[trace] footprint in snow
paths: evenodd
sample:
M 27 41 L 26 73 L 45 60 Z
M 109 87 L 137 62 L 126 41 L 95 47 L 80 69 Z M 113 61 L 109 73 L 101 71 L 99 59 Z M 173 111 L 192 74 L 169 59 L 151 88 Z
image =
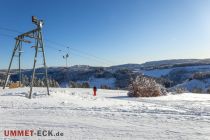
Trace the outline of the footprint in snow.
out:
M 62 105 L 64 105 L 68 103 L 68 101 L 64 100 L 66 101 L 61 102 Z

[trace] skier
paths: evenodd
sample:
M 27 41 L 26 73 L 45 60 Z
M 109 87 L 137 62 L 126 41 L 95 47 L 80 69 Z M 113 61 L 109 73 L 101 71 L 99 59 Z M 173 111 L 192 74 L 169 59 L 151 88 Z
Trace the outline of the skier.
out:
M 93 88 L 93 92 L 94 92 L 93 96 L 96 96 L 96 93 L 97 89 L 95 85 Z

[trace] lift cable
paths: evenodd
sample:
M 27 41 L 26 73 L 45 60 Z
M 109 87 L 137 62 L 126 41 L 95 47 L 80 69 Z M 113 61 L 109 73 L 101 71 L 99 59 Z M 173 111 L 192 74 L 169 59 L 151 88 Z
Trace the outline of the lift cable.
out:
M 86 55 L 85 59 L 86 58 L 95 58 L 93 59 L 104 63 L 105 63 L 109 65 L 112 65 L 113 62 L 97 56 L 91 54 L 77 49 L 70 47 L 68 47 L 70 50 L 71 50 L 71 54 L 72 52 L 73 51 L 78 54 L 82 54 L 79 56 L 84 55 Z M 63 44 L 47 39 L 45 39 L 46 41 L 47 42 L 52 44 L 56 46 L 59 46 L 63 48 L 63 49 L 60 49 L 56 48 L 57 50 L 61 50 L 64 52 L 63 50 L 64 48 L 68 48 L 66 47 L 68 46 Z M 0 30 L 8 31 L 17 33 L 21 33 L 22 32 L 12 29 L 8 28 L 0 27 Z M 2 36 L 6 36 L 14 38 L 12 37 L 14 36 L 4 34 L 2 34 Z M 47 48 L 52 48 L 56 49 L 55 48 L 55 47 L 50 46 Z

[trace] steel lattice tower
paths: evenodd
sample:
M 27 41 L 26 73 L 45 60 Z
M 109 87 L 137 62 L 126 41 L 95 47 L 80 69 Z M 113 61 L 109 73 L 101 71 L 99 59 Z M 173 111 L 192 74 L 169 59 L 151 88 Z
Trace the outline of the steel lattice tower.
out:
M 20 87 L 22 82 L 21 65 L 21 55 L 23 51 L 22 50 L 22 43 L 30 43 L 32 42 L 24 39 L 26 38 L 30 38 L 35 40 L 35 46 L 32 46 L 32 48 L 35 48 L 34 62 L 33 65 L 32 79 L 31 79 L 29 96 L 30 99 L 32 95 L 32 91 L 34 84 L 34 80 L 36 72 L 36 67 L 37 57 L 38 53 L 41 53 L 43 57 L 43 65 L 45 70 L 44 75 L 45 73 L 45 80 L 47 89 L 47 93 L 49 96 L 49 84 L 47 70 L 45 54 L 44 47 L 43 38 L 42 34 L 43 20 L 38 20 L 36 17 L 32 16 L 32 22 L 38 27 L 35 29 L 17 36 L 15 39 L 16 41 L 15 46 L 13 50 L 12 56 L 10 62 L 9 67 L 7 71 L 5 83 L 3 87 L 3 90 L 7 85 L 8 81 L 10 77 L 10 72 L 12 63 L 15 56 L 17 56 L 19 59 L 19 85 Z M 19 55 L 16 55 L 17 54 Z

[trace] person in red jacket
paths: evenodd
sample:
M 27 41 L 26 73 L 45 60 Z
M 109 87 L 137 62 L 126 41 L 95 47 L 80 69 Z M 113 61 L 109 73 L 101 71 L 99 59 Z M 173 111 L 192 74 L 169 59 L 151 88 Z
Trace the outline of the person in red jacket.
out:
M 93 96 L 96 96 L 96 93 L 97 89 L 94 85 L 93 90 L 94 93 Z

